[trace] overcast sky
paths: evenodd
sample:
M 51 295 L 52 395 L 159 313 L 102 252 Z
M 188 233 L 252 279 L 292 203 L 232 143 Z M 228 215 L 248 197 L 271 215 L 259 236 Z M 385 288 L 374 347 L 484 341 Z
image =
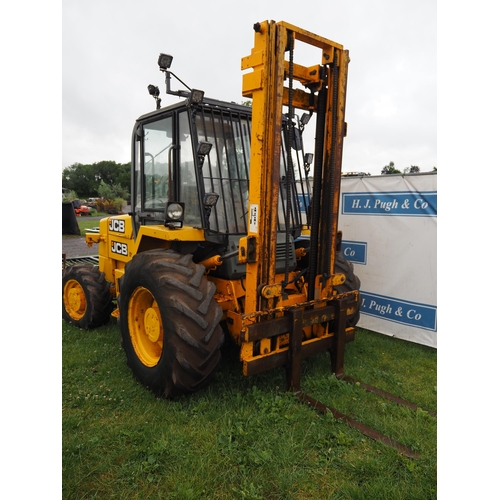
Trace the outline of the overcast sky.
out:
M 285 21 L 342 44 L 350 53 L 346 116 L 348 136 L 344 144 L 343 171 L 362 171 L 377 174 L 392 160 L 400 170 L 417 164 L 423 172 L 437 167 L 436 122 L 436 1 L 366 0 L 320 0 L 309 4 L 303 1 L 261 0 L 246 3 L 243 9 L 238 1 L 223 0 L 178 2 L 150 0 L 140 2 L 129 0 L 65 0 L 62 4 L 62 168 L 78 163 L 91 163 L 108 160 L 124 163 L 130 161 L 130 137 L 135 118 L 156 108 L 155 103 L 147 91 L 148 83 L 160 87 L 163 106 L 176 101 L 177 97 L 165 95 L 164 77 L 157 67 L 158 53 L 165 52 L 175 56 L 171 70 L 191 87 L 202 89 L 208 97 L 242 103 L 240 58 L 249 54 L 253 44 L 253 23 L 265 20 Z M 304 61 L 308 66 L 319 62 L 314 52 L 312 60 Z M 181 88 L 174 79 L 172 89 Z

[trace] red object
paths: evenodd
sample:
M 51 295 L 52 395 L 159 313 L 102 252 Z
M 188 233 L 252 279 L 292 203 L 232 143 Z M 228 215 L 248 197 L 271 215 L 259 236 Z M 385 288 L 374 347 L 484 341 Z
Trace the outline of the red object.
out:
M 75 211 L 75 215 L 78 216 L 90 216 L 90 210 L 88 206 L 82 204 L 80 200 L 73 200 L 72 203 Z

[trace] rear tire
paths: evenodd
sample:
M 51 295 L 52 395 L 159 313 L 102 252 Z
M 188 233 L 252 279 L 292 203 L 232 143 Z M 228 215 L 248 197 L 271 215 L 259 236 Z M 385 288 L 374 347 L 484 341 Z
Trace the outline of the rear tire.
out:
M 335 263 L 335 273 L 342 273 L 345 275 L 346 279 L 344 283 L 335 287 L 338 293 L 345 293 L 351 291 L 360 289 L 360 280 L 354 273 L 354 269 L 352 263 L 344 257 L 341 252 L 337 252 Z M 360 318 L 360 309 L 361 297 L 359 294 L 358 307 L 356 313 L 347 317 L 347 327 L 355 327 Z
M 112 297 L 110 290 L 110 284 L 106 280 L 103 272 L 102 274 L 97 267 L 91 264 L 76 264 L 63 270 L 62 281 L 62 313 L 63 319 L 77 327 L 85 329 L 91 329 L 106 324 L 109 320 L 113 308 Z
M 125 267 L 125 273 L 120 283 L 120 293 L 118 297 L 122 342 L 129 366 L 137 379 L 159 396 L 172 397 L 197 391 L 209 383 L 221 358 L 221 348 L 224 338 L 220 323 L 223 311 L 214 299 L 215 285 L 206 279 L 204 266 L 193 263 L 191 255 L 183 255 L 171 250 L 153 250 L 137 254 Z

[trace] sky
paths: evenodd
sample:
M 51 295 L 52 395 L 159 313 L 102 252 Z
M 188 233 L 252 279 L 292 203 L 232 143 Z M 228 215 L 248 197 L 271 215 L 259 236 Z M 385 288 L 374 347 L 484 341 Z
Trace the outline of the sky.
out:
M 317 1 L 309 7 L 301 0 L 256 0 L 239 9 L 239 2 L 224 0 L 177 2 L 146 0 L 142 2 L 127 0 L 65 0 L 62 4 L 62 169 L 76 163 L 85 164 L 108 160 L 124 163 L 130 161 L 130 137 L 135 118 L 156 108 L 155 103 L 147 91 L 148 83 L 160 87 L 163 106 L 177 101 L 178 97 L 166 95 L 164 77 L 156 65 L 159 52 L 165 52 L 175 56 L 171 70 L 190 87 L 204 90 L 206 96 L 222 100 L 241 102 L 241 58 L 249 54 L 253 44 L 253 23 L 266 20 L 285 21 L 339 43 L 350 52 L 346 113 L 348 135 L 344 143 L 343 172 L 362 171 L 376 176 L 391 160 L 400 171 L 415 164 L 423 171 L 431 171 L 437 164 L 437 6 L 435 0 L 413 2 L 397 0 Z M 306 53 L 305 66 L 319 63 L 319 55 Z M 173 80 L 172 89 L 177 90 L 182 86 Z

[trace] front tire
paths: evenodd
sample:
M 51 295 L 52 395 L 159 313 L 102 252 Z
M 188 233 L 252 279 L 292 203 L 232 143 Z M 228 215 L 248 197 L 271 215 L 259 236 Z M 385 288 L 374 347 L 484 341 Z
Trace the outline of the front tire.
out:
M 120 313 L 120 327 L 128 364 L 137 379 L 159 396 L 172 397 L 197 391 L 209 383 L 221 358 L 221 348 L 224 338 L 219 322 L 223 311 L 214 299 L 215 285 L 206 279 L 204 266 L 193 263 L 191 255 L 182 255 L 171 250 L 153 250 L 137 254 L 125 267 L 125 273 L 120 283 L 120 294 L 118 298 Z
M 77 327 L 84 329 L 91 329 L 106 324 L 109 320 L 113 308 L 112 297 L 110 290 L 110 284 L 106 280 L 103 272 L 102 274 L 97 267 L 91 264 L 76 264 L 63 270 L 62 281 L 62 313 L 63 319 Z

